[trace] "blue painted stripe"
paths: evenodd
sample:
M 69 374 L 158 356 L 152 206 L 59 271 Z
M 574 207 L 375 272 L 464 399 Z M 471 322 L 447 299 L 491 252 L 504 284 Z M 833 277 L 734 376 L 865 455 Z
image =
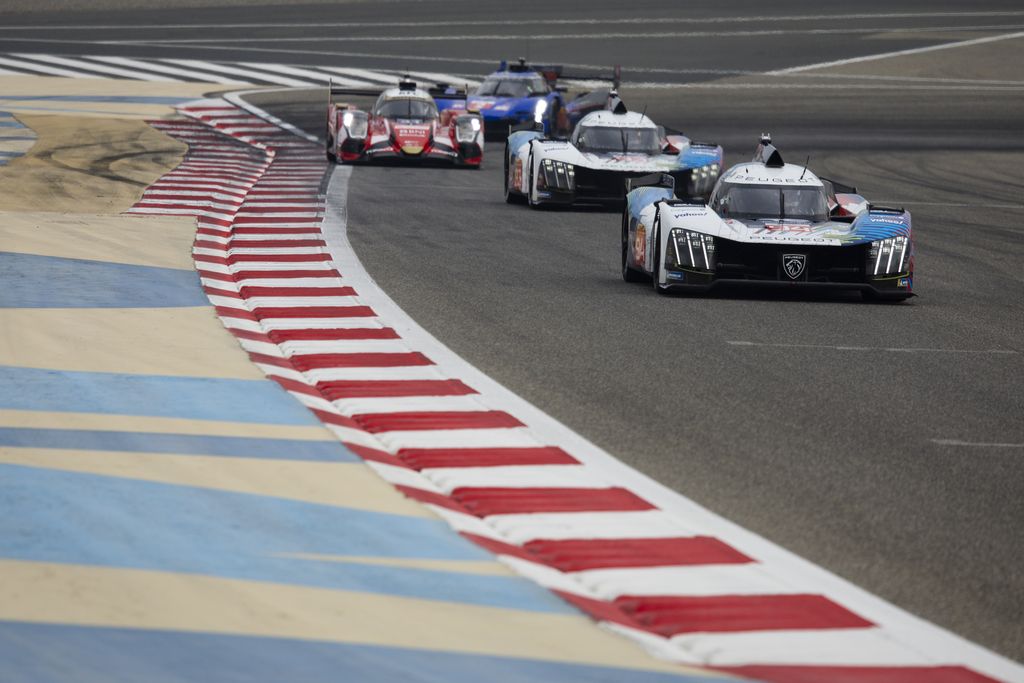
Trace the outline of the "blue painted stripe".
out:
M 279 683 L 289 681 L 309 683 L 479 683 L 486 681 L 521 683 L 721 683 L 730 679 L 681 673 L 675 674 L 582 664 L 349 643 L 333 643 L 265 637 L 30 623 L 0 621 L 0 661 L 4 662 L 5 683 L 67 683 L 68 679 L 83 683 L 182 683 L 200 681 L 207 683 Z
M 8 151 L 0 150 L 0 156 L 4 157 L 11 158 L 22 156 L 24 156 L 25 151 Z
M 337 441 L 323 441 L 154 433 L 52 429 L 0 428 L 0 446 L 109 451 L 159 453 L 189 455 L 204 455 L 285 460 L 338 462 L 361 462 L 361 460 Z
M 83 412 L 277 424 L 319 425 L 317 418 L 274 382 L 267 380 L 251 380 L 68 371 L 7 366 L 0 366 L 0 408 L 10 409 L 67 412 Z
M 103 103 L 127 103 L 175 105 L 191 101 L 196 98 L 161 96 L 125 96 L 103 95 L 50 95 L 46 96 L 32 95 L 3 95 L 2 100 L 7 101 L 47 101 L 70 102 Z
M 329 505 L 259 495 L 13 465 L 0 465 L 0 557 L 22 560 L 154 570 L 401 596 L 542 612 L 572 613 L 573 609 L 541 587 L 520 577 L 479 575 L 366 564 L 303 560 L 287 554 L 319 554 L 467 560 L 491 559 L 487 553 L 456 534 L 442 520 L 381 513 Z
M 25 128 L 27 127 L 15 120 L 2 120 L 0 123 L 0 128 Z
M 197 273 L 192 270 L 177 269 L 7 252 L 0 252 L 0 272 L 4 272 L 4 287 L 0 289 L 0 307 L 40 307 L 44 308 L 107 307 L 123 308 L 201 306 L 210 305 L 201 289 Z
M 23 136 L 16 136 L 0 135 L 0 143 L 8 141 L 20 141 L 37 140 L 37 136 L 33 135 Z

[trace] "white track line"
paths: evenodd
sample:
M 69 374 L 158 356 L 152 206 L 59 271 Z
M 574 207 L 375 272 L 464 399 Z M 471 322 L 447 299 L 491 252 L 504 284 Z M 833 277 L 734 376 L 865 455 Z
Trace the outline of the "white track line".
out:
M 320 82 L 325 83 L 332 79 L 337 82 L 343 85 L 361 87 L 371 87 L 377 84 L 366 81 L 362 81 L 354 79 L 345 79 L 310 68 L 305 68 L 280 64 L 275 64 L 251 62 L 240 62 L 240 65 L 251 68 L 257 68 L 293 76 L 310 79 Z
M 1005 34 L 924 47 L 908 49 L 858 57 L 817 63 L 794 67 L 768 72 L 769 75 L 783 75 L 817 69 L 871 61 L 901 56 L 911 55 L 983 44 L 1024 37 L 1024 32 Z
M 931 442 L 942 446 L 965 447 L 992 448 L 1024 449 L 1024 443 L 977 442 L 971 442 L 953 439 L 931 439 Z
M 93 72 L 139 80 L 159 82 L 182 82 L 178 79 L 140 71 L 109 66 L 101 64 L 97 64 L 83 60 L 44 54 L 14 53 L 14 56 L 26 59 L 30 59 L 42 62 L 64 66 L 87 72 Z
M 899 353 L 942 353 L 988 355 L 1018 355 L 1019 351 L 1003 349 L 952 349 L 917 347 L 876 347 L 853 345 L 829 345 L 786 343 L 777 343 L 728 340 L 727 344 L 738 347 L 761 347 L 795 349 L 807 349 L 841 351 L 872 352 L 881 351 Z
M 100 56 L 90 56 L 89 59 L 145 70 L 185 77 L 185 80 L 220 83 L 225 83 L 225 78 L 201 73 L 193 69 L 181 69 L 154 61 L 144 61 L 122 57 Z M 240 80 L 231 82 L 244 84 L 249 81 Z
M 672 17 L 648 17 L 605 19 L 567 18 L 525 18 L 513 20 L 470 20 L 403 22 L 334 22 L 306 23 L 247 23 L 187 24 L 87 25 L 25 25 L 1 27 L 0 31 L 63 30 L 93 29 L 97 30 L 120 29 L 137 30 L 198 29 L 281 28 L 329 28 L 475 26 L 515 26 L 536 24 L 543 25 L 634 25 L 748 23 L 803 21 L 889 20 L 893 19 L 995 17 L 1011 17 L 1024 15 L 1023 11 L 964 11 L 954 12 L 857 13 L 836 15 L 772 15 L 760 16 L 688 18 Z
M 11 59 L 6 57 L 0 57 L 0 65 L 4 65 L 33 72 L 45 74 L 51 76 L 74 78 L 88 78 L 97 79 L 102 77 L 98 75 L 85 73 L 41 64 L 20 60 Z
M 164 44 L 168 45 L 261 43 L 305 43 L 328 42 L 344 43 L 409 42 L 521 41 L 614 40 L 641 40 L 690 38 L 735 38 L 769 36 L 815 35 L 847 35 L 893 33 L 916 33 L 920 34 L 977 31 L 995 31 L 1022 27 L 1017 25 L 996 24 L 979 26 L 955 26 L 896 28 L 890 26 L 863 28 L 762 29 L 720 31 L 673 31 L 535 34 L 515 34 L 493 33 L 489 34 L 401 35 L 350 35 L 279 37 L 254 39 L 250 38 L 203 38 L 96 41 L 102 44 Z
M 247 69 L 199 60 L 177 59 L 164 59 L 165 62 L 187 66 L 212 72 L 244 76 L 249 80 L 254 79 L 258 81 L 272 83 L 279 85 L 303 87 L 314 86 L 314 83 L 286 77 L 253 69 Z

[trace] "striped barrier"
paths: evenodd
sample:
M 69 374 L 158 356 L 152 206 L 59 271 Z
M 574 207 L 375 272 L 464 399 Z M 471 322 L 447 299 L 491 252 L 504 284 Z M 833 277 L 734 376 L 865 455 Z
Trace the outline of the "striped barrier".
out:
M 205 290 L 222 321 L 265 374 L 314 412 L 340 440 L 405 495 L 430 507 L 467 538 L 490 551 L 515 570 L 545 586 L 610 629 L 637 640 L 659 657 L 774 683 L 980 683 L 1020 676 L 1019 667 L 861 592 L 817 568 L 809 573 L 801 561 L 703 510 L 685 515 L 611 475 L 586 449 L 552 445 L 522 414 L 437 360 L 437 352 L 404 333 L 410 325 L 376 309 L 356 290 L 350 273 L 340 272 L 325 233 L 327 167 L 321 146 L 299 138 L 224 100 L 202 100 L 179 108 L 188 119 L 152 122 L 153 126 L 190 145 L 183 164 L 151 186 L 130 213 L 196 215 L 198 228 L 193 254 Z

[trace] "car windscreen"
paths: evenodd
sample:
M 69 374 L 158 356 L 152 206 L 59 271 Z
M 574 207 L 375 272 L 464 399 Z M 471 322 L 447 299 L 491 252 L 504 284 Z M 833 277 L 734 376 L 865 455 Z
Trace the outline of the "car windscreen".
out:
M 633 152 L 647 154 L 657 154 L 660 150 L 660 141 L 657 130 L 653 128 L 629 128 L 598 126 L 586 126 L 581 128 L 576 140 L 577 147 L 580 151 L 600 153 L 617 152 Z
M 404 119 L 418 119 L 423 120 L 437 117 L 437 108 L 433 102 L 420 99 L 391 99 L 380 104 L 377 108 L 376 114 L 387 118 Z
M 536 95 L 546 94 L 547 88 L 545 81 L 539 77 L 529 79 L 523 78 L 511 79 L 489 78 L 484 80 L 474 94 L 480 96 L 507 97 L 526 97 Z
M 815 221 L 826 221 L 829 214 L 827 202 L 823 187 L 784 187 L 725 183 L 716 201 L 718 213 L 724 218 L 732 218 L 754 220 L 764 218 L 788 218 Z

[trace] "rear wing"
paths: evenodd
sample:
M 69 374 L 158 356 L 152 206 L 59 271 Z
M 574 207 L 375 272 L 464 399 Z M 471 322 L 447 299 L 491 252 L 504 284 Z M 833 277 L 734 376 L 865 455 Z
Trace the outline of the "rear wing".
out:
M 328 106 L 334 105 L 336 96 L 379 97 L 383 92 L 397 87 L 401 90 L 415 91 L 420 87 L 406 75 L 394 85 L 385 85 L 370 88 L 364 87 L 355 87 L 335 85 L 331 79 L 328 84 Z M 463 101 L 467 99 L 467 89 L 444 83 L 439 83 L 425 88 L 429 95 L 436 100 Z
M 548 83 L 552 89 L 556 88 L 559 80 L 606 81 L 611 83 L 613 89 L 618 89 L 621 81 L 621 67 L 616 65 L 611 74 L 576 74 L 564 73 L 562 65 L 550 64 L 528 64 L 524 58 L 519 58 L 516 62 L 510 63 L 503 61 L 499 67 L 499 71 L 506 70 L 510 72 L 519 73 L 532 71 L 541 75 Z
M 675 187 L 675 179 L 672 175 L 665 173 L 654 173 L 639 177 L 627 179 L 626 186 L 627 194 L 635 189 L 642 187 L 658 187 L 674 191 Z

